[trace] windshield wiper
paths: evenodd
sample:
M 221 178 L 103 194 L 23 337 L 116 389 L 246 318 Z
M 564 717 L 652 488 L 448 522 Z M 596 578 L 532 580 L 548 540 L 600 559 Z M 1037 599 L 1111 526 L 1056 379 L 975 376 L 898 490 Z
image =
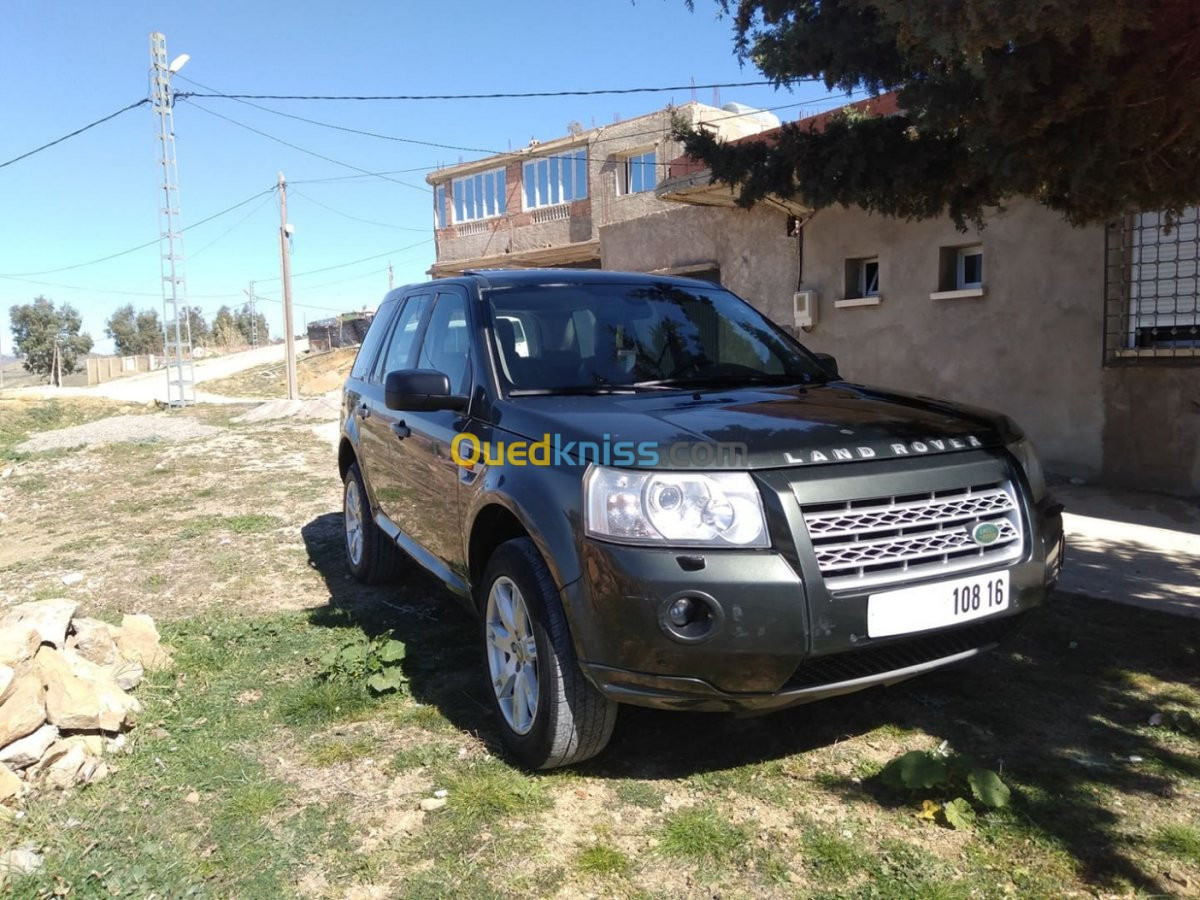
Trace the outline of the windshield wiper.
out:
M 800 385 L 810 383 L 811 377 L 807 380 L 801 376 L 776 375 L 765 373 L 745 373 L 734 375 L 688 376 L 636 382 L 633 386 L 646 388 L 695 387 L 711 386 L 720 387 L 731 387 L 765 384 L 779 386 Z
M 638 387 L 634 385 L 570 385 L 557 387 L 541 388 L 515 389 L 508 391 L 508 396 L 512 397 L 531 396 L 561 396 L 584 395 L 632 394 L 638 392 Z

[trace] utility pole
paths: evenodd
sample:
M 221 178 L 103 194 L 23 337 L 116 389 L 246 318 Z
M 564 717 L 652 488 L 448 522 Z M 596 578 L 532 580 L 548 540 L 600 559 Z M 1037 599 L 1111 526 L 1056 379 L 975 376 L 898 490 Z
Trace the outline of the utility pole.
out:
M 160 230 L 160 260 L 164 313 L 164 355 L 167 361 L 168 403 L 170 407 L 181 407 L 195 402 L 192 345 L 184 273 L 184 254 L 180 215 L 179 187 L 173 124 L 173 99 L 169 79 L 190 59 L 185 53 L 168 64 L 165 35 L 156 32 L 150 35 L 152 101 L 160 146 L 161 192 L 159 212 Z
M 285 352 L 288 398 L 292 400 L 298 399 L 298 381 L 296 355 L 289 246 L 291 234 L 294 230 L 287 220 L 286 182 L 284 173 L 280 172 L 278 176 L 278 184 L 281 218 L 279 233 L 285 338 Z
M 390 260 L 388 264 L 389 284 L 389 292 L 394 288 L 394 277 L 393 266 Z

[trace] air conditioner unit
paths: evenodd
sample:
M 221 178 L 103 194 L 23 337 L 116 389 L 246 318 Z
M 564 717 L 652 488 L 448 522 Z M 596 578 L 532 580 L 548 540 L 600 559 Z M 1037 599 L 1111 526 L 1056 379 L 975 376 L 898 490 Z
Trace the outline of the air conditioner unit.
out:
M 796 291 L 793 296 L 794 323 L 796 327 L 810 329 L 818 322 L 818 300 L 816 292 L 812 290 Z

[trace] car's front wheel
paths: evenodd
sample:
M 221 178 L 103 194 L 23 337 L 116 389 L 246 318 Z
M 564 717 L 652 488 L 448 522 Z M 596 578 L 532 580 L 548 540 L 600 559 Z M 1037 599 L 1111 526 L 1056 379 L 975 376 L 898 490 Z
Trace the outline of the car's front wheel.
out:
M 359 581 L 366 584 L 386 583 L 397 579 L 401 573 L 405 562 L 405 555 L 378 527 L 373 519 L 361 471 L 357 463 L 352 463 L 345 474 L 343 518 L 345 545 L 348 565 L 352 575 Z
M 531 539 L 513 539 L 498 547 L 489 561 L 482 584 L 483 636 L 490 696 L 505 745 L 522 764 L 535 769 L 548 769 L 580 762 L 600 753 L 608 743 L 615 723 L 617 704 L 608 699 L 586 680 L 578 664 L 564 613 L 550 573 Z

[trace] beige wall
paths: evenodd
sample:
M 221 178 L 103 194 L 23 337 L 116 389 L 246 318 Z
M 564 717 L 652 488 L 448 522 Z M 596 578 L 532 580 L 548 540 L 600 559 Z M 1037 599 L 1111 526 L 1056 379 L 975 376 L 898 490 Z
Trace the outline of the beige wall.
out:
M 818 292 L 819 322 L 801 338 L 812 350 L 835 354 L 847 379 L 991 408 L 1011 415 L 1034 438 L 1051 470 L 1185 494 L 1200 493 L 1200 367 L 1142 366 L 1106 369 L 1102 365 L 1104 229 L 1072 229 L 1055 214 L 1029 201 L 1015 201 L 980 232 L 959 233 L 948 219 L 906 223 L 845 209 L 822 210 L 805 226 L 803 288 Z M 603 228 L 599 234 L 604 268 L 652 271 L 711 261 L 721 266 L 722 282 L 782 324 L 793 324 L 791 295 L 797 286 L 796 240 L 786 237 L 786 215 L 762 206 L 746 211 L 680 205 L 676 210 Z M 939 248 L 981 243 L 984 254 L 984 297 L 964 299 L 930 299 L 939 288 Z M 879 305 L 837 309 L 834 302 L 845 297 L 846 259 L 879 256 L 881 300 Z
M 1095 475 L 1102 469 L 1102 429 L 1101 308 L 1104 242 L 1102 229 L 1071 229 L 1056 215 L 1028 201 L 1018 201 L 992 218 L 981 232 L 959 233 L 948 219 L 903 224 L 856 210 L 823 210 L 806 226 L 804 286 L 819 293 L 820 322 L 803 340 L 814 350 L 836 354 L 845 374 L 852 379 L 988 407 L 1011 415 L 1034 439 L 1049 464 L 1072 474 Z M 930 299 L 939 288 L 939 248 L 981 243 L 984 255 L 984 297 L 961 299 Z M 880 261 L 880 305 L 838 309 L 833 304 L 845 294 L 845 259 L 878 255 Z

